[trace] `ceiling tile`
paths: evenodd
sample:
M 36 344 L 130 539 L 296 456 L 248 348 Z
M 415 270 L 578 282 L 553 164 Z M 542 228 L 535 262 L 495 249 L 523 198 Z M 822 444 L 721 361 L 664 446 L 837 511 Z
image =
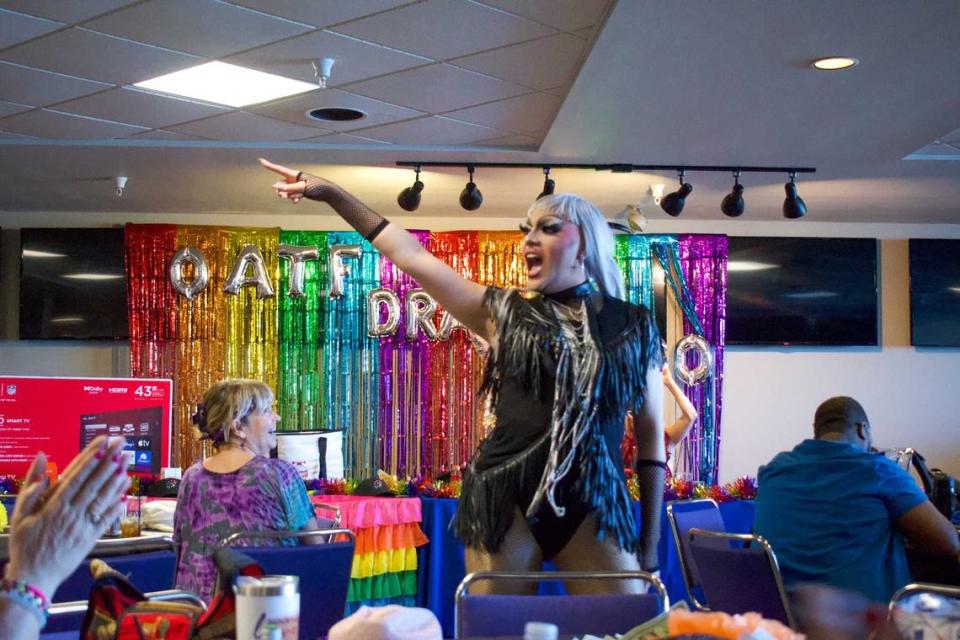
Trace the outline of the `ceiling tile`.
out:
M 495 130 L 439 116 L 433 116 L 386 125 L 356 132 L 356 135 L 366 136 L 396 144 L 415 145 L 455 145 L 468 143 L 476 140 L 488 138 L 497 134 Z
M 8 102 L 0 101 L 0 118 L 32 109 L 33 107 L 26 105 Z
M 547 94 L 535 93 L 444 114 L 452 118 L 497 129 L 502 131 L 532 135 L 548 129 L 561 102 L 559 98 Z
M 335 31 L 439 60 L 451 58 L 544 36 L 554 32 L 551 28 L 474 3 L 460 0 L 429 0 L 408 6 L 336 27 Z
M 586 45 L 584 40 L 568 34 L 559 34 L 554 36 L 453 60 L 451 64 L 490 75 L 540 90 L 548 89 L 568 82 L 575 72 L 582 53 Z
M 385 124 L 425 115 L 421 112 L 338 90 L 330 89 L 323 91 L 319 90 L 275 102 L 264 106 L 248 108 L 248 111 L 296 124 L 307 124 L 334 131 L 345 131 Z M 366 118 L 350 121 L 328 121 L 321 122 L 309 119 L 305 114 L 312 109 L 333 107 L 354 109 L 366 113 Z
M 144 129 L 124 124 L 76 116 L 49 110 L 36 110 L 30 112 L 12 116 L 1 121 L 3 129 L 13 132 L 49 139 L 105 139 L 122 137 Z
M 224 60 L 228 62 L 308 82 L 317 82 L 311 62 L 316 58 L 331 57 L 335 60 L 328 86 L 332 88 L 345 84 L 428 64 L 430 60 L 396 51 L 326 31 L 319 31 L 258 48 Z
M 602 17 L 611 0 L 479 0 L 484 4 L 504 10 L 542 23 L 566 31 L 572 31 L 595 25 Z
M 132 139 L 139 139 L 177 141 L 185 141 L 202 139 L 196 136 L 192 136 L 181 133 L 158 129 L 141 133 L 137 133 L 128 137 Z
M 526 150 L 535 150 L 539 147 L 540 140 L 531 136 L 521 135 L 509 135 L 472 143 L 479 146 L 488 146 L 519 149 Z
M 515 96 L 528 91 L 521 86 L 444 64 L 434 64 L 351 85 L 349 91 L 394 104 L 398 104 L 429 113 L 439 113 Z
M 367 138 L 357 135 L 338 133 L 328 135 L 299 141 L 302 142 L 308 142 L 332 144 L 342 144 L 385 145 L 390 143 L 385 141 Z
M 100 91 L 110 86 L 104 84 L 22 66 L 0 62 L 0 99 L 35 106 L 44 106 Z
M 20 134 L 0 130 L 0 139 L 22 139 L 33 138 L 33 136 L 28 136 Z
M 97 33 L 76 27 L 45 36 L 3 52 L 0 56 L 2 60 L 113 84 L 131 84 L 198 64 L 202 60 L 192 56 Z
M 275 0 L 229 0 L 233 4 L 244 6 L 266 13 L 283 17 L 320 28 L 360 18 L 406 4 L 410 4 L 416 0 L 325 0 L 321 3 L 314 0 L 286 0 L 282 3 Z
M 143 126 L 150 128 L 158 128 L 226 112 L 226 109 L 200 103 L 168 97 L 134 89 L 120 88 L 57 105 L 57 110 L 82 115 Z
M 64 26 L 62 23 L 6 10 L 0 9 L 0 50 L 56 30 Z
M 71 24 L 75 23 L 130 4 L 137 0 L 10 0 L 0 0 L 0 6 L 10 9 Z
M 297 125 L 266 117 L 241 111 L 230 113 L 174 127 L 168 127 L 168 130 L 218 140 L 247 141 L 290 141 L 315 136 L 319 133 L 317 128 Z
M 309 31 L 311 27 L 214 0 L 164 0 L 138 4 L 86 23 L 84 26 L 93 30 L 197 55 L 216 58 Z

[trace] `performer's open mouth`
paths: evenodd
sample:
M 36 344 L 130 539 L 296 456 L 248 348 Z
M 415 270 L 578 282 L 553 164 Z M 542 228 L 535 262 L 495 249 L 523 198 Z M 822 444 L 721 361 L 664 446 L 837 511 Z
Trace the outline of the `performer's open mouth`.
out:
M 537 277 L 540 275 L 542 268 L 542 256 L 538 254 L 529 252 L 524 254 L 524 256 L 527 266 L 527 273 L 528 279 Z

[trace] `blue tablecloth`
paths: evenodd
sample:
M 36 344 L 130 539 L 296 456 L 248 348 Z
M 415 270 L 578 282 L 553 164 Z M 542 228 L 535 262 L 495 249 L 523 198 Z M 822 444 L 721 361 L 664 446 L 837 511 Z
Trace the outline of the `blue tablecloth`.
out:
M 417 604 L 432 610 L 440 620 L 445 637 L 453 637 L 454 592 L 465 574 L 463 545 L 448 531 L 448 525 L 456 510 L 456 500 L 422 498 L 423 512 L 422 529 L 431 542 L 418 549 L 418 581 Z M 687 598 L 680 567 L 679 558 L 669 527 L 664 507 L 659 548 L 661 578 L 667 589 L 671 602 Z M 751 531 L 754 515 L 754 503 L 750 501 L 739 501 L 719 505 L 727 532 L 744 533 Z M 639 505 L 634 502 L 634 511 L 639 525 Z

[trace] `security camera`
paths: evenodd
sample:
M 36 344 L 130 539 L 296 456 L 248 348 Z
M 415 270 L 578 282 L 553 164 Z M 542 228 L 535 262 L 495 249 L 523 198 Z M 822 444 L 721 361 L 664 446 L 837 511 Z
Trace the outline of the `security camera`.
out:
M 115 179 L 115 191 L 117 198 L 122 197 L 128 178 L 125 176 L 117 176 Z

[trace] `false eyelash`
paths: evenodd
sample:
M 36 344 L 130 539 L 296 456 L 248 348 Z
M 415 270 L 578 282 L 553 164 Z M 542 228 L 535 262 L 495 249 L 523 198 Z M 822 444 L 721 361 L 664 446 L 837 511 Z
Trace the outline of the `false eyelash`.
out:
M 519 230 L 523 233 L 525 234 L 529 234 L 530 233 L 532 229 L 531 229 L 530 225 L 525 224 L 521 223 L 519 226 Z

